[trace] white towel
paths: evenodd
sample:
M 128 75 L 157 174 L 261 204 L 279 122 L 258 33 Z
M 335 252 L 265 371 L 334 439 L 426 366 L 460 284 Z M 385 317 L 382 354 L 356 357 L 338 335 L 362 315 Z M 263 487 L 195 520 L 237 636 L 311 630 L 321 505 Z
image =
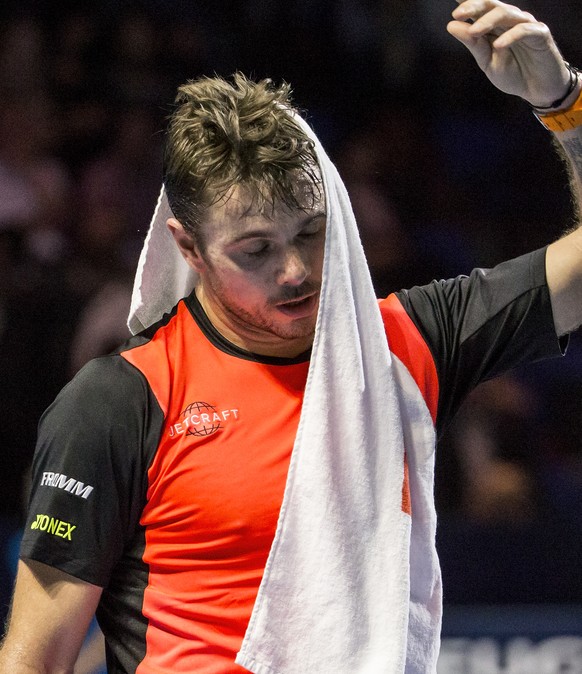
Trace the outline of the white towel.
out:
M 314 142 L 323 177 L 328 217 L 322 289 L 315 337 L 305 395 L 276 534 L 237 663 L 256 674 L 401 674 L 427 674 L 434 671 L 440 621 L 440 576 L 434 548 L 435 517 L 432 502 L 432 463 L 434 436 L 429 415 L 410 376 L 390 353 L 351 206 L 342 180 L 306 122 L 297 118 Z M 171 214 L 162 193 L 140 260 L 129 321 L 131 330 L 149 325 L 192 289 L 192 279 L 169 234 L 157 230 L 165 229 L 165 218 Z M 402 509 L 405 443 L 414 475 L 411 479 L 413 514 L 418 507 L 419 524 L 411 527 L 411 519 Z M 424 556 L 410 565 L 410 550 Z
M 179 300 L 189 294 L 196 284 L 196 273 L 187 265 L 166 225 L 168 219 L 174 217 L 167 200 L 165 189 L 162 187 L 147 235 L 139 258 L 137 271 L 134 283 L 128 321 L 128 326 L 132 334 L 136 334 L 160 319 L 164 313 L 170 311 Z

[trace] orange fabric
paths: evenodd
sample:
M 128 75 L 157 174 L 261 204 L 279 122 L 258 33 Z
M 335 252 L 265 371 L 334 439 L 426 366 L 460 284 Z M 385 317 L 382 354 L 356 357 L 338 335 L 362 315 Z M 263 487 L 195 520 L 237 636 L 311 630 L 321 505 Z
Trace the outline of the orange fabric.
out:
M 235 357 L 216 348 L 201 331 L 182 301 L 170 322 L 158 330 L 151 341 L 121 354 L 144 374 L 166 417 L 157 452 L 148 472 L 149 488 L 141 522 L 145 529 L 146 546 L 143 558 L 150 570 L 142 611 L 148 620 L 146 656 L 137 669 L 137 674 L 160 674 L 164 672 L 211 674 L 232 674 L 247 671 L 233 663 L 246 630 L 276 528 L 308 373 L 308 362 L 292 365 L 265 365 Z M 384 308 L 392 349 L 411 371 L 421 389 L 432 401 L 438 392 L 431 377 L 426 347 L 412 323 L 392 300 Z M 408 468 L 405 464 L 402 497 L 403 511 L 410 513 Z
M 391 351 L 405 365 L 417 384 L 428 407 L 433 423 L 436 423 L 439 391 L 438 377 L 434 360 L 428 347 L 411 319 L 395 294 L 391 294 L 388 298 L 380 302 L 380 307 Z M 411 504 L 408 463 L 405 456 L 404 475 L 402 493 L 402 511 L 412 515 Z
M 410 492 L 409 477 L 409 473 L 408 462 L 405 454 L 404 461 L 404 475 L 402 489 L 402 511 L 408 515 L 412 515 L 411 499 Z
M 425 341 L 395 294 L 392 294 L 387 298 L 379 303 L 391 351 L 407 368 L 417 384 L 428 407 L 433 423 L 436 423 L 439 392 L 439 382 L 435 363 L 432 355 Z
M 158 449 L 148 474 L 149 488 L 141 523 L 146 529 L 145 561 L 150 567 L 149 584 L 145 591 L 143 610 L 149 621 L 146 657 L 136 671 L 140 674 L 152 674 L 164 671 L 208 673 L 247 671 L 233 664 L 250 616 L 275 531 L 306 382 L 308 362 L 295 365 L 263 365 L 237 358 L 218 350 L 204 337 L 182 303 L 176 317 L 148 343 L 122 354 L 145 374 L 167 417 Z

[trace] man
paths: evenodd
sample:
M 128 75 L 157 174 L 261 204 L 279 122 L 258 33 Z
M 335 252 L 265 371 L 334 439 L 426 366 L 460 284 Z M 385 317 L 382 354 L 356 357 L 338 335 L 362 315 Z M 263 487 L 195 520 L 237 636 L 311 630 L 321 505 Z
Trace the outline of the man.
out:
M 330 192 L 324 190 L 315 146 L 290 111 L 286 90 L 235 78 L 234 87 L 218 79 L 183 86 L 169 130 L 164 182 L 174 215 L 167 224 L 181 255 L 199 278 L 194 293 L 115 354 L 89 364 L 65 389 L 43 418 L 33 473 L 33 492 L 8 631 L 0 657 L 0 672 L 70 672 L 95 609 L 108 642 L 108 665 L 111 672 L 245 672 L 235 661 L 251 618 L 277 527 L 309 367 L 310 349 L 317 346 L 318 309 L 323 290 Z M 395 295 L 379 303 L 390 345 L 411 374 L 437 427 L 442 427 L 467 392 L 481 380 L 524 361 L 560 354 L 559 339 L 582 323 L 582 230 L 577 229 L 547 248 L 489 271 Z M 575 198 L 580 199 L 582 115 L 576 108 L 581 85 L 577 74 L 564 63 L 546 27 L 530 15 L 496 0 L 467 0 L 456 8 L 448 31 L 467 46 L 493 83 L 505 92 L 519 95 L 536 107 L 556 134 L 571 162 Z M 434 672 L 439 609 L 431 605 L 424 614 L 421 603 L 440 604 L 438 578 L 410 613 L 408 641 L 388 669 L 365 641 L 351 640 L 344 665 L 276 668 L 250 657 L 242 662 L 253 671 Z M 419 615 L 431 618 L 430 643 L 419 643 Z M 408 482 L 404 468 L 400 498 L 405 520 L 410 513 Z M 345 634 L 371 620 L 357 611 Z M 420 566 L 413 525 L 410 567 Z M 338 600 L 350 602 L 349 590 L 337 588 Z M 327 662 L 308 652 L 306 662 Z M 431 424 L 428 412 L 421 424 Z

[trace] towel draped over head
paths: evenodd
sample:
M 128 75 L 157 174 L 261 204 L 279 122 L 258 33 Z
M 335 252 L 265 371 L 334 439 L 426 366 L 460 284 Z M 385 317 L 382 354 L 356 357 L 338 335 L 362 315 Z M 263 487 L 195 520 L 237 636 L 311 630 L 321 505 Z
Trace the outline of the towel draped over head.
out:
M 297 115 L 297 121 L 314 142 L 326 196 L 327 222 L 322 288 L 314 342 L 302 409 L 277 528 L 252 614 L 236 663 L 256 674 L 425 674 L 436 671 L 441 608 L 440 575 L 434 544 L 435 517 L 432 496 L 434 433 L 429 413 L 401 363 L 390 352 L 350 202 L 341 178 L 307 123 Z M 128 324 L 135 333 L 157 320 L 193 289 L 196 278 L 181 256 L 164 222 L 172 215 L 163 189 L 139 261 Z M 413 517 L 402 504 L 407 462 L 409 469 Z

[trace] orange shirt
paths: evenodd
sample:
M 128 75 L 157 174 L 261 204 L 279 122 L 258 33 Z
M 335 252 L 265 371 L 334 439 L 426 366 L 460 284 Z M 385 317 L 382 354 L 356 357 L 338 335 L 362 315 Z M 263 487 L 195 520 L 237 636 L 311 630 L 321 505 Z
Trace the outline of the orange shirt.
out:
M 211 674 L 245 671 L 233 662 L 247 627 L 276 528 L 299 418 L 308 370 L 308 361 L 290 364 L 256 362 L 223 351 L 212 343 L 193 319 L 185 303 L 180 303 L 174 318 L 147 343 L 122 353 L 123 357 L 143 372 L 166 417 L 157 451 L 148 472 L 147 500 L 140 522 L 145 529 L 145 548 L 143 559 L 149 569 L 148 584 L 144 592 L 143 613 L 147 619 L 146 654 L 137 670 L 138 674 L 155 674 L 167 671 Z M 431 398 L 434 416 L 438 393 L 435 366 L 420 336 L 413 347 L 418 375 Z M 405 348 L 416 329 L 395 298 L 385 311 L 399 313 L 399 321 L 392 320 L 396 345 Z M 408 484 L 403 485 L 403 508 L 409 509 Z M 403 329 L 407 338 L 397 338 Z
M 148 620 L 146 655 L 138 670 L 139 674 L 152 674 L 162 671 L 209 673 L 247 671 L 233 664 L 251 613 L 275 531 L 302 402 L 309 361 L 289 365 L 256 363 L 224 352 L 208 341 L 182 302 L 175 318 L 144 345 L 123 353 L 124 357 L 144 373 L 166 415 L 159 446 L 148 473 L 149 490 L 140 523 L 145 527 L 146 544 L 143 560 L 149 567 L 149 582 L 144 594 L 143 612 Z

